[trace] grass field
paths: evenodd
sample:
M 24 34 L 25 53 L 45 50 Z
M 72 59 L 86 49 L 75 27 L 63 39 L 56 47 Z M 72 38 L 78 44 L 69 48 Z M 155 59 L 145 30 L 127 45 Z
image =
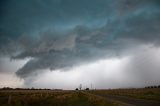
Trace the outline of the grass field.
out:
M 107 90 L 103 90 L 81 91 L 68 91 L 64 90 L 60 91 L 48 90 L 0 90 L 0 106 L 134 106 L 126 102 L 126 103 L 122 101 L 117 101 L 117 100 L 113 98 L 113 99 L 106 95 L 111 95 L 124 96 L 128 98 L 132 98 L 148 100 L 160 101 L 160 89 L 156 88 L 158 89 L 125 89 Z M 141 103 L 145 105 L 146 104 L 144 101 Z M 135 106 L 139 106 L 138 103 L 137 105 L 133 105 Z M 153 102 L 151 105 L 152 106 Z
M 113 95 L 124 96 L 138 99 L 151 100 L 160 101 L 160 88 L 142 88 L 140 89 L 117 89 L 113 90 L 115 89 L 109 90 L 96 90 L 92 92 L 92 93 L 100 95 Z
M 36 90 L 25 90 L 17 91 L 11 90 L 7 91 L 7 90 L 5 91 L 1 91 L 0 94 L 0 106 L 115 106 L 114 104 L 109 101 L 106 101 L 104 98 L 96 96 L 91 94 L 85 93 L 81 91 L 52 91 L 48 90 L 44 91 L 42 90 L 40 91 Z

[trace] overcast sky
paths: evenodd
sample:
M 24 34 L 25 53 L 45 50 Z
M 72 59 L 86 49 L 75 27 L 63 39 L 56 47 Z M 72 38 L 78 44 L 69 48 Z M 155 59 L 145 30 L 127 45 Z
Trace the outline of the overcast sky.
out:
M 142 87 L 152 85 L 159 85 L 160 83 L 160 24 L 160 0 L 1 0 L 0 3 L 0 87 L 8 86 L 11 87 L 26 87 L 51 88 L 74 89 L 82 84 L 83 88 L 87 87 L 100 88 L 98 89 L 113 88 Z

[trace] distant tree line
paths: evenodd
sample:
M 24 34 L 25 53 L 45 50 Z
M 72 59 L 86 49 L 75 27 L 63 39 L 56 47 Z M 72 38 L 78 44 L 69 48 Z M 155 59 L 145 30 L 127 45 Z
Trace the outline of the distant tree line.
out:
M 85 88 L 84 90 L 91 90 L 89 88 Z M 77 88 L 76 88 L 75 90 L 82 90 Z
M 32 88 L 34 87 L 30 88 L 16 88 L 6 87 L 2 87 L 4 88 L 0 88 L 0 90 L 63 90 L 61 89 L 54 89 L 42 88 Z
M 148 86 L 144 88 L 160 88 L 160 85 L 156 86 Z

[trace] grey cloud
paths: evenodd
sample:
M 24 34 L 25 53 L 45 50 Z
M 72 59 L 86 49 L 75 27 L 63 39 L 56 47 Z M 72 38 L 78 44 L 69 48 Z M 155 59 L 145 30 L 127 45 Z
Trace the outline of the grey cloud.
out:
M 71 0 L 67 1 L 63 0 L 47 1 L 39 0 L 41 1 L 27 2 L 23 2 L 12 4 L 7 4 L 13 8 L 13 4 L 17 5 L 17 9 L 13 9 L 13 14 L 9 13 L 3 13 L 3 16 L 0 20 L 3 23 L 0 27 L 1 34 L 8 35 L 7 37 L 12 40 L 16 44 L 6 45 L 2 44 L 2 47 L 10 47 L 6 51 L 11 51 L 10 56 L 12 56 L 12 59 L 22 59 L 30 57 L 32 59 L 26 63 L 23 67 L 18 70 L 16 74 L 21 77 L 24 78 L 30 75 L 35 72 L 45 69 L 57 69 L 66 68 L 89 62 L 95 61 L 99 59 L 106 58 L 112 58 L 110 57 L 129 55 L 129 50 L 137 47 L 144 44 L 159 44 L 160 23 L 160 19 L 159 2 L 156 0 L 151 1 L 147 0 L 137 1 L 139 0 L 131 1 L 125 0 L 121 0 L 116 2 L 111 0 L 93 1 L 89 1 L 84 0 L 80 1 Z M 11 23 L 16 26 L 9 26 L 9 23 Z M 13 23 L 13 19 L 17 19 Z M 9 34 L 5 33 L 9 30 Z M 20 7 L 23 10 L 19 10 Z M 24 3 L 26 5 L 23 7 Z M 19 14 L 23 12 L 23 14 Z M 13 36 L 11 37 L 11 33 Z
M 128 64 L 127 64 L 125 69 L 124 69 L 126 74 L 128 75 L 130 79 L 134 79 L 135 80 L 135 84 L 139 85 L 140 86 L 157 85 L 158 85 L 160 80 L 159 75 L 160 75 L 159 68 L 160 68 L 159 63 L 160 62 L 159 49 L 158 49 L 155 47 L 147 47 L 147 50 L 146 47 L 143 47 L 145 48 L 136 51 L 132 56 L 129 61 Z
M 28 54 L 28 56 L 35 58 L 38 58 L 38 60 L 34 62 L 32 61 L 34 60 L 29 61 L 26 65 L 19 70 L 18 69 L 17 75 L 23 77 L 35 71 L 33 70 L 39 70 L 48 68 L 53 69 L 59 69 L 69 67 L 80 64 L 82 64 L 106 57 L 111 57 L 125 55 L 129 55 L 127 54 L 129 50 L 137 46 L 141 45 L 145 43 L 155 43 L 153 42 L 157 40 L 157 38 L 143 40 L 146 38 L 144 36 L 139 34 L 140 33 L 133 35 L 136 37 L 131 37 L 129 38 L 126 34 L 125 38 L 123 35 L 114 35 L 107 29 L 107 25 L 101 28 L 92 30 L 92 29 L 80 27 L 76 28 L 73 32 L 77 34 L 73 34 L 74 38 L 74 48 L 70 49 L 66 48 L 66 47 L 62 49 L 61 46 L 59 46 L 55 47 L 50 45 L 46 46 L 48 48 L 41 47 L 41 43 L 39 47 L 43 49 L 43 54 L 42 51 L 38 51 L 33 53 L 34 50 Z M 43 43 L 49 42 L 51 41 L 45 40 L 43 38 Z M 131 30 L 130 34 L 134 33 Z M 116 27 L 114 27 L 114 29 L 111 29 L 112 30 L 116 29 Z M 57 47 L 60 47 L 60 49 L 57 49 Z M 139 37 L 137 39 L 136 35 L 137 36 Z M 68 43 L 68 39 L 64 39 L 67 40 Z M 18 58 L 18 55 L 17 57 L 14 58 Z M 27 57 L 27 55 L 26 56 L 23 57 Z M 115 37 L 118 36 L 117 38 Z M 65 42 L 67 41 L 62 41 Z M 67 46 L 65 43 L 64 44 Z M 20 56 L 22 55 L 21 53 Z

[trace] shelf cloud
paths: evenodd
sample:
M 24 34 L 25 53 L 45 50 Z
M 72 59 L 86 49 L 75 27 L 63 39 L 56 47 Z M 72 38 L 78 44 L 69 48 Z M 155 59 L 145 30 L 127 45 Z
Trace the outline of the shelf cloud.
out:
M 160 42 L 160 4 L 159 0 L 133 0 L 121 0 L 117 1 L 109 0 L 47 0 L 30 0 L 24 1 L 2 0 L 0 4 L 0 52 L 0 58 L 8 57 L 12 60 L 23 60 L 29 57 L 29 60 L 21 67 L 16 71 L 16 75 L 22 78 L 26 78 L 30 76 L 34 75 L 34 73 L 40 73 L 46 69 L 55 70 L 60 69 L 64 70 L 70 68 L 94 62 L 103 59 L 119 58 L 133 55 L 132 61 L 129 64 L 136 64 L 139 62 L 135 49 L 138 53 L 139 48 L 147 46 L 148 47 L 159 48 Z M 131 67 L 131 71 L 136 73 L 135 68 Z M 146 67 L 146 64 L 140 66 L 142 67 Z M 148 55 L 151 57 L 153 55 Z M 1 61 L 0 64 L 1 67 Z

